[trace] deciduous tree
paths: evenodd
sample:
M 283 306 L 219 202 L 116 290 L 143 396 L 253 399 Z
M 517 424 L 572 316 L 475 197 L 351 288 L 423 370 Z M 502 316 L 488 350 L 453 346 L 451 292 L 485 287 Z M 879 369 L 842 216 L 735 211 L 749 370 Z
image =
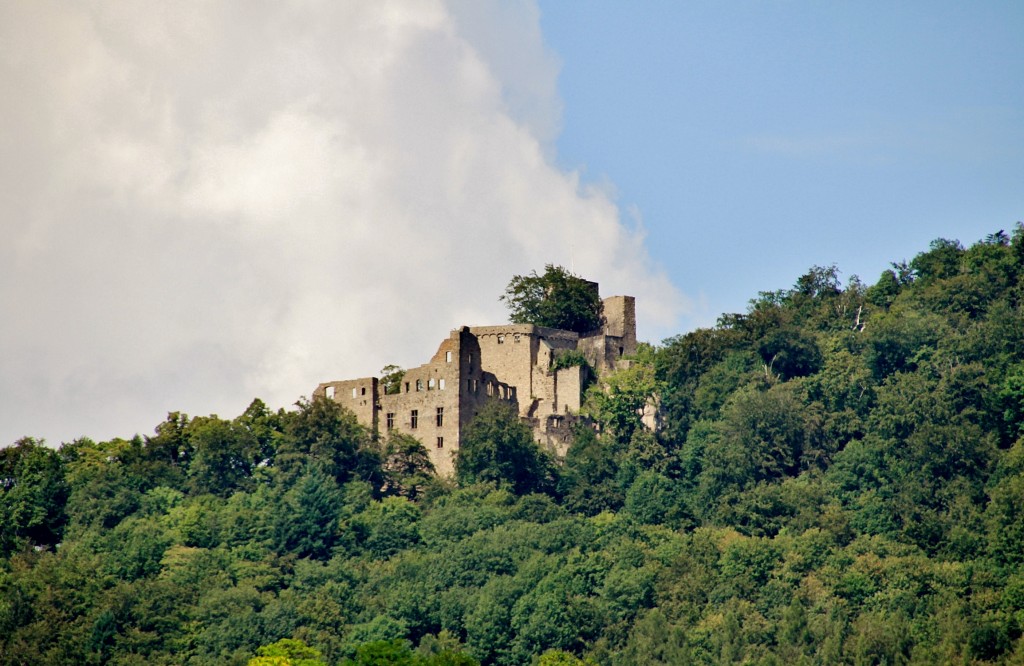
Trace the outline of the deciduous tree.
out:
M 531 430 L 520 421 L 513 407 L 496 399 L 486 404 L 465 430 L 456 459 L 456 477 L 464 485 L 482 482 L 491 482 L 507 484 L 518 494 L 551 491 L 554 486 L 554 467 L 548 455 L 540 449 L 533 439 Z
M 573 274 L 562 267 L 547 264 L 543 275 L 538 275 L 535 270 L 528 275 L 514 275 L 500 299 L 510 309 L 510 322 L 515 323 L 527 323 L 584 333 L 599 328 L 603 321 L 603 305 L 595 285 Z

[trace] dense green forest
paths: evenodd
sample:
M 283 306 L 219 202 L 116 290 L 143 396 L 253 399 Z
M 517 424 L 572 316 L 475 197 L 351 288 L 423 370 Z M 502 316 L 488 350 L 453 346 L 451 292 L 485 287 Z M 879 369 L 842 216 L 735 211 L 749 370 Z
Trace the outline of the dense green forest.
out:
M 633 364 L 590 388 L 585 407 L 598 427 L 581 428 L 564 462 L 535 448 L 526 429 L 500 407 L 484 411 L 467 434 L 456 480 L 437 480 L 419 443 L 405 436 L 376 442 L 335 402 L 302 400 L 294 410 L 273 412 L 258 400 L 234 420 L 171 413 L 152 435 L 97 443 L 83 438 L 55 449 L 26 438 L 0 451 L 0 661 L 4 664 L 505 664 L 929 664 L 1024 663 L 1024 227 L 968 246 L 941 238 L 908 262 L 895 263 L 871 286 L 852 278 L 843 284 L 835 267 L 812 267 L 790 289 L 759 293 L 744 314 L 723 315 L 716 325 L 643 347 Z M 640 423 L 638 410 L 651 399 L 660 406 L 661 427 L 654 433 Z

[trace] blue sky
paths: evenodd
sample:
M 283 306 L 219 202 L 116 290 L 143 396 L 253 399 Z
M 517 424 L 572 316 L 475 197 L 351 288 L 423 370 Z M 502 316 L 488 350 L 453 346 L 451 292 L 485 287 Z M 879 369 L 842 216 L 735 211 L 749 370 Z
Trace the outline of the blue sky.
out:
M 636 210 L 647 233 L 647 247 L 677 287 L 697 297 L 701 305 L 690 323 L 710 324 L 719 313 L 742 311 L 757 291 L 789 287 L 809 266 L 837 264 L 846 279 L 855 273 L 870 285 L 892 260 L 910 259 L 936 237 L 956 238 L 968 244 L 1024 218 L 1024 7 L 1022 2 L 683 2 L 540 1 L 543 39 L 562 61 L 558 85 L 564 107 L 556 157 L 563 167 L 582 169 L 589 179 L 611 183 L 623 211 Z

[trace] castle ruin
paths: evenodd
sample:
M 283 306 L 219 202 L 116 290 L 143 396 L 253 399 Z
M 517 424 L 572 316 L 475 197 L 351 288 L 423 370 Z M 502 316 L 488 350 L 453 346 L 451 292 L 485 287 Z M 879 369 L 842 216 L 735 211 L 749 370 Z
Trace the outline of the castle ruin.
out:
M 554 360 L 567 350 L 579 350 L 599 375 L 615 369 L 622 358 L 636 353 L 635 299 L 631 296 L 613 296 L 603 300 L 604 324 L 600 329 L 583 334 L 528 324 L 513 324 L 477 327 L 464 326 L 451 332 L 428 363 L 406 371 L 396 392 L 385 392 L 383 383 L 376 377 L 324 382 L 318 385 L 312 395 L 330 398 L 354 412 L 359 422 L 379 436 L 398 431 L 421 440 L 440 476 L 454 475 L 454 453 L 458 451 L 463 431 L 486 400 L 503 400 L 515 406 L 522 420 L 532 428 L 536 442 L 563 456 L 571 440 L 571 426 L 577 419 L 587 368 L 579 366 L 557 367 Z

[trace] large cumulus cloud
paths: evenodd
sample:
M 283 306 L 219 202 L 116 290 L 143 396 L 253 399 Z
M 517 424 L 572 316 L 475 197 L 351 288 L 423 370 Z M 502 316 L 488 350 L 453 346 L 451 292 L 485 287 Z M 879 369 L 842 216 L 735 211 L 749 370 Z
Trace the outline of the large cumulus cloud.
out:
M 653 338 L 670 333 L 685 300 L 649 260 L 639 224 L 624 219 L 609 193 L 553 166 L 553 141 L 558 132 L 557 59 L 543 47 L 536 6 L 525 2 L 194 2 L 70 3 L 29 0 L 0 5 L 0 313 L 0 444 L 31 434 L 55 443 L 82 435 L 103 438 L 149 431 L 170 410 L 235 416 L 256 395 L 275 407 L 289 404 L 321 380 L 371 374 L 390 361 L 409 366 L 425 361 L 451 327 L 504 320 L 498 297 L 509 277 L 554 261 L 603 284 L 605 293 L 634 293 L 640 301 L 641 334 Z

